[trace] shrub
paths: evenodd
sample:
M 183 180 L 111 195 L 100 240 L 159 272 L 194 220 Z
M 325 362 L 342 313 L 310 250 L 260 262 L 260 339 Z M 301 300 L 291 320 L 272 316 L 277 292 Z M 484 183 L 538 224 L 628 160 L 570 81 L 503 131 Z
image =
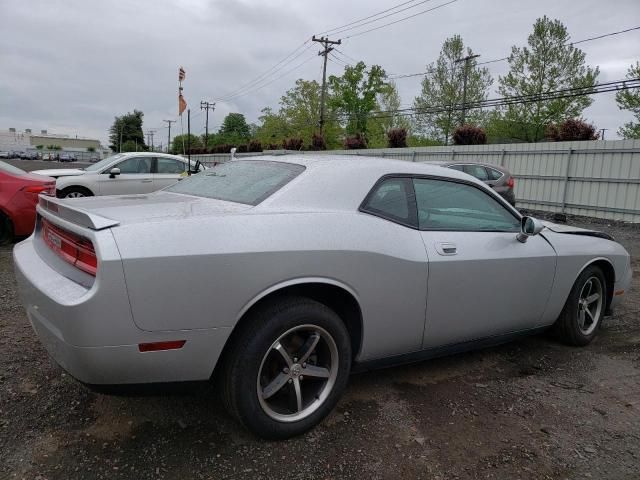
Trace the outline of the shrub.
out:
M 241 144 L 237 146 L 236 152 L 239 153 L 247 153 L 248 151 L 248 145 L 246 144 Z
M 36 149 L 41 150 L 44 148 L 44 145 L 38 145 L 37 144 Z
M 407 130 L 404 128 L 396 128 L 390 129 L 387 133 L 388 148 L 403 148 L 407 147 Z
M 320 134 L 316 133 L 314 133 L 312 137 L 311 144 L 309 147 L 309 150 L 316 151 L 323 151 L 327 149 L 325 137 Z
M 301 138 L 292 137 L 284 140 L 283 141 L 283 148 L 286 150 L 294 150 L 298 151 L 302 149 L 303 143 L 303 139 Z
M 248 151 L 251 152 L 262 152 L 263 150 L 261 142 L 257 140 L 251 140 L 248 145 Z
M 230 153 L 231 148 L 233 148 L 233 145 L 227 144 L 220 144 L 210 148 L 210 153 L 218 154 L 223 153 Z
M 455 145 L 478 145 L 487 143 L 487 138 L 484 129 L 468 124 L 466 124 L 456 129 L 453 134 L 453 141 Z
M 599 137 L 594 126 L 579 119 L 568 119 L 563 122 L 558 124 L 549 124 L 546 129 L 545 136 L 549 141 L 572 141 L 597 140 Z
M 279 150 L 283 147 L 281 145 L 274 143 L 269 143 L 267 149 L 270 150 Z
M 367 149 L 367 140 L 365 136 L 360 133 L 356 133 L 358 134 L 348 136 L 344 139 L 343 144 L 345 149 Z
M 95 152 L 95 147 L 91 146 L 87 148 L 87 151 L 90 152 Z

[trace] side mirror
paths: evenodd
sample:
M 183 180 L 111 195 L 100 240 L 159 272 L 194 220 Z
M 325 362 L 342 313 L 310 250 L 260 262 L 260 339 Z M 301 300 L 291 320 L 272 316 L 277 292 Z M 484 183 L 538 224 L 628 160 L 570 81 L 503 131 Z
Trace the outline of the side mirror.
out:
M 521 243 L 525 243 L 530 236 L 534 236 L 540 233 L 544 228 L 544 226 L 541 221 L 532 217 L 526 217 L 526 216 L 521 219 L 521 231 L 516 237 Z
M 109 178 L 115 178 L 116 176 L 121 174 L 120 169 L 116 167 L 115 167 L 111 169 L 109 173 Z

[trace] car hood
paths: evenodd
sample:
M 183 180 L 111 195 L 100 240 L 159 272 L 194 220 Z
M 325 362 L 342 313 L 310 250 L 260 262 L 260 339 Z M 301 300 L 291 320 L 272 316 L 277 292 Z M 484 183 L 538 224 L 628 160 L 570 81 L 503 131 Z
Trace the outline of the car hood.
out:
M 58 200 L 59 203 L 74 209 L 79 209 L 92 214 L 116 221 L 121 225 L 139 223 L 156 222 L 166 220 L 184 219 L 194 217 L 231 214 L 239 213 L 251 208 L 253 206 L 218 200 L 159 191 L 151 194 L 112 196 L 86 197 L 70 199 Z
M 84 170 L 78 169 L 44 169 L 42 170 L 38 170 L 31 172 L 36 174 L 41 175 L 57 178 L 57 177 L 68 176 L 73 176 L 82 175 L 86 173 Z
M 583 235 L 596 237 L 610 240 L 614 240 L 614 237 L 606 233 L 594 230 L 585 229 L 568 225 L 561 225 L 546 221 L 541 221 L 542 224 L 548 229 L 556 233 L 572 234 L 577 235 Z

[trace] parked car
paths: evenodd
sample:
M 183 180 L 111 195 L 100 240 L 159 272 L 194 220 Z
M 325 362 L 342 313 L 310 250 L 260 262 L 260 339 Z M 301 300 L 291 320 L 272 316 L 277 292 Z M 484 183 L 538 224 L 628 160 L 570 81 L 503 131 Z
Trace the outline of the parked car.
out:
M 59 161 L 62 162 L 75 162 L 76 160 L 75 156 L 73 154 L 64 152 L 66 153 L 61 153 L 59 156 Z
M 82 169 L 54 169 L 38 170 L 33 173 L 51 176 L 57 179 L 56 187 L 58 196 L 62 198 L 72 198 L 88 196 L 148 193 L 161 189 L 174 183 L 184 176 L 187 170 L 188 160 L 179 156 L 149 152 L 119 153 Z M 191 161 L 192 170 L 196 169 L 196 162 Z M 198 170 L 202 171 L 206 168 L 199 163 Z
M 20 159 L 29 160 L 34 160 L 38 159 L 38 154 L 34 152 L 30 152 L 24 151 L 25 152 L 20 152 L 19 157 Z
M 487 164 L 472 162 L 432 162 L 446 167 L 467 173 L 479 179 L 492 188 L 509 202 L 514 207 L 516 202 L 514 190 L 515 182 L 514 178 L 510 172 L 503 167 L 491 164 Z
M 4 158 L 6 159 L 11 158 L 10 156 L 10 152 L 4 151 L 0 151 L 0 158 Z
M 36 233 L 13 249 L 20 292 L 30 320 L 46 349 L 71 375 L 88 384 L 122 384 L 216 379 L 229 411 L 246 427 L 266 438 L 285 438 L 302 433 L 320 422 L 335 406 L 353 371 L 403 363 L 498 343 L 555 326 L 561 339 L 572 345 L 587 345 L 596 335 L 604 314 L 620 302 L 631 281 L 630 255 L 606 233 L 551 224 L 523 216 L 487 185 L 467 174 L 437 166 L 375 158 L 306 155 L 229 161 L 153 194 L 74 199 L 41 198 Z
M 15 237 L 20 237 L 30 235 L 34 229 L 36 214 L 36 204 L 40 193 L 51 195 L 55 195 L 55 179 L 28 173 L 7 163 L 0 161 L 0 244 L 4 244 L 10 241 Z

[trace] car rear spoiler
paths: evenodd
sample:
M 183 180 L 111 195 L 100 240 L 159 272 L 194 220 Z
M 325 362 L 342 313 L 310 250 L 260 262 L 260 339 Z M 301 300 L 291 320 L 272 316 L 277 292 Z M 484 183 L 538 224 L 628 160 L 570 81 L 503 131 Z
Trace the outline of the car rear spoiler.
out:
M 42 209 L 55 214 L 59 217 L 70 222 L 95 230 L 100 230 L 112 227 L 118 225 L 119 221 L 91 213 L 81 208 L 70 206 L 68 203 L 54 197 L 44 195 L 40 194 L 37 209 Z

